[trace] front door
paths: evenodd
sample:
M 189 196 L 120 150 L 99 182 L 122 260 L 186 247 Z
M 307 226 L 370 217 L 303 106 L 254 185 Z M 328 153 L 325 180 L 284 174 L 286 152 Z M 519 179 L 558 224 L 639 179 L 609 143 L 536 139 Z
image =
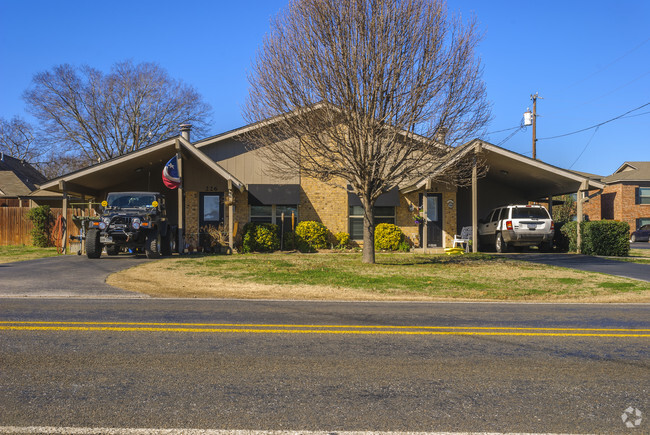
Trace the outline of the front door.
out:
M 422 209 L 426 211 L 425 216 L 426 224 L 420 224 L 419 232 L 421 244 L 424 244 L 424 227 L 426 227 L 427 235 L 427 247 L 442 247 L 442 194 L 438 193 L 419 194 L 419 204 Z M 426 200 L 426 208 L 424 206 Z
M 206 225 L 211 225 L 217 227 L 221 223 L 223 223 L 224 218 L 223 195 L 222 193 L 202 192 L 200 193 L 199 214 L 199 226 L 202 227 Z

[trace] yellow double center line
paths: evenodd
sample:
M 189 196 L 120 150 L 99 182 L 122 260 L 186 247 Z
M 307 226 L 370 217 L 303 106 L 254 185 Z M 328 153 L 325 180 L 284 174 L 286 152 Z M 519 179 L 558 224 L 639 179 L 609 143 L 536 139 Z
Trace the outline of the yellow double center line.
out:
M 478 336 L 530 336 L 553 337 L 605 337 L 628 338 L 650 338 L 650 329 L 581 328 L 544 328 L 522 327 L 418 326 L 348 325 L 305 325 L 259 324 L 201 323 L 163 323 L 141 322 L 65 322 L 43 321 L 0 321 L 0 331 L 101 331 L 124 332 L 167 332 L 277 334 L 324 334 L 377 335 L 455 335 Z

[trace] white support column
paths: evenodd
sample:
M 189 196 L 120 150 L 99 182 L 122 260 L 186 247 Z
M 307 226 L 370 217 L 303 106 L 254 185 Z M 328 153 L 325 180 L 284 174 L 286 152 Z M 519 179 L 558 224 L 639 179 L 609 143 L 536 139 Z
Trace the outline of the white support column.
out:
M 478 161 L 478 154 L 482 151 L 480 143 L 476 148 L 473 162 L 472 173 L 472 235 L 472 252 L 477 254 L 478 250 L 478 167 L 477 169 Z
M 583 192 L 588 190 L 588 183 L 585 179 L 581 184 L 579 189 L 577 193 L 577 203 L 576 201 L 577 209 L 577 237 L 576 241 L 577 245 L 577 253 L 581 253 L 581 244 L 582 240 L 580 228 L 583 221 L 583 204 L 586 199 Z

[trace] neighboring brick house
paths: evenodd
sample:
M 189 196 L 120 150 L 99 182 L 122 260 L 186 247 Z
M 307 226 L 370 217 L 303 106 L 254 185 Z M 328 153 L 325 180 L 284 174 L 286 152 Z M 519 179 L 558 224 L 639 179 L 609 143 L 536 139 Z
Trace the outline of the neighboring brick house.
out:
M 9 156 L 0 152 L 0 206 L 16 207 L 21 206 L 27 206 L 30 202 L 25 197 L 37 188 L 37 184 L 42 183 L 47 179 L 27 161 Z
M 611 175 L 600 179 L 607 186 L 601 191 L 589 191 L 590 196 L 594 195 L 584 204 L 584 213 L 590 220 L 611 219 L 627 222 L 630 226 L 630 230 L 634 231 L 643 225 L 650 224 L 650 162 L 625 162 Z

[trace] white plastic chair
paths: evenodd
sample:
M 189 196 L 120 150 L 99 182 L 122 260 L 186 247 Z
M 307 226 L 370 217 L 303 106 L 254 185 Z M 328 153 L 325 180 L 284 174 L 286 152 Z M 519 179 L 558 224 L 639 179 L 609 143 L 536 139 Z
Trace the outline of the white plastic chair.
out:
M 455 235 L 452 245 L 453 247 L 462 246 L 464 245 L 466 253 L 469 252 L 469 242 L 472 237 L 472 226 L 462 227 L 460 235 Z

